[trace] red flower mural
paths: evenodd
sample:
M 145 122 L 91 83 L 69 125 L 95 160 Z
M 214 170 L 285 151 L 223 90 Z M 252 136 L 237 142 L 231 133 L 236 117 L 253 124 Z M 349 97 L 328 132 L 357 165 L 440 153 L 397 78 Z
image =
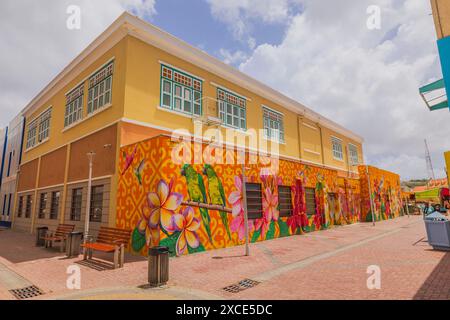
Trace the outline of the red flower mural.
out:
M 295 184 L 292 188 L 292 192 L 294 196 L 293 199 L 293 214 L 288 218 L 286 222 L 292 233 L 294 233 L 299 228 L 304 227 L 308 225 L 308 219 L 306 214 L 306 210 L 305 195 L 304 188 L 302 180 L 297 179 Z

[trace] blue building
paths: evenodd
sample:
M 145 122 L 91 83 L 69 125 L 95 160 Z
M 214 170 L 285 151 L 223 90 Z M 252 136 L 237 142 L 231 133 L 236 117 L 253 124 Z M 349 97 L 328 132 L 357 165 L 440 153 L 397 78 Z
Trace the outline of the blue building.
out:
M 0 173 L 0 225 L 9 227 L 11 224 L 11 218 L 13 215 L 16 189 L 17 175 L 21 161 L 22 152 L 25 120 L 20 114 L 10 122 L 8 127 L 4 131 L 3 138 L 0 143 L 2 153 Z

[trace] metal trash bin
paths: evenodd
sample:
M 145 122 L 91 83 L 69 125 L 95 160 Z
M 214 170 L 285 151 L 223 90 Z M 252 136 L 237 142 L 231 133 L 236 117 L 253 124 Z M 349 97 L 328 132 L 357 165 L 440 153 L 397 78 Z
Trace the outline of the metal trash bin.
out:
M 169 249 L 170 248 L 166 247 L 159 246 L 150 248 L 148 254 L 148 281 L 151 286 L 155 287 L 163 285 L 167 283 L 169 279 Z
M 36 246 L 45 246 L 45 240 L 42 238 L 45 237 L 48 231 L 48 227 L 37 227 L 36 230 Z
M 425 217 L 425 224 L 427 233 L 428 243 L 436 250 L 441 250 L 450 251 L 450 221 L 443 215 L 438 212 L 433 212 Z
M 83 232 L 72 232 L 68 234 L 65 245 L 66 253 L 67 257 L 77 257 L 80 253 L 81 244 L 83 236 Z

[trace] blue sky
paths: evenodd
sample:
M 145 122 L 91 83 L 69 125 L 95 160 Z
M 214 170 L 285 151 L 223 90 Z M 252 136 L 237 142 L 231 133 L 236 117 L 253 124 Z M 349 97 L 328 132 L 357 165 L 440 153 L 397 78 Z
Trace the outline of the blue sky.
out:
M 192 0 L 188 1 L 170 0 L 156 1 L 155 6 L 157 14 L 152 16 L 144 16 L 146 20 L 166 31 L 203 50 L 216 57 L 221 58 L 220 49 L 226 49 L 232 51 L 241 51 L 250 54 L 251 50 L 247 44 L 235 38 L 229 30 L 227 25 L 212 16 L 210 7 L 205 0 Z M 275 45 L 280 44 L 288 24 L 281 23 L 273 23 L 267 24 L 258 19 L 253 19 L 249 21 L 250 32 L 256 41 L 256 45 L 264 43 Z M 302 7 L 294 6 L 291 11 L 299 12 Z

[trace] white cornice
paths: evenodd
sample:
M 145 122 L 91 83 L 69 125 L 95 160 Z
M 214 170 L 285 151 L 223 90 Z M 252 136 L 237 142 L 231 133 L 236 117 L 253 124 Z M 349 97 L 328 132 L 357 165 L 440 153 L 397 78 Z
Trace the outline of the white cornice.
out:
M 83 62 L 87 68 L 86 58 L 89 57 L 89 61 L 93 61 L 128 34 L 171 54 L 176 56 L 254 93 L 288 109 L 353 140 L 362 143 L 363 138 L 338 124 L 324 117 L 300 103 L 280 93 L 234 68 L 162 30 L 124 11 L 124 13 L 115 21 L 48 84 L 25 108 L 23 113 L 30 113 L 68 83 L 84 69 L 73 70 Z M 94 58 L 91 53 L 111 37 L 115 37 L 115 41 L 109 42 L 108 47 L 104 47 L 102 51 L 97 51 Z

